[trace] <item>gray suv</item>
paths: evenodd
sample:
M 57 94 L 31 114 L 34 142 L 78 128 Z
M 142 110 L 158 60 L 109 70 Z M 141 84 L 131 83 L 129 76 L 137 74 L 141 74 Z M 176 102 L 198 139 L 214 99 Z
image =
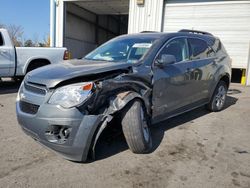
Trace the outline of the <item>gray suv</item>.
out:
M 62 155 L 67 159 L 75 161 L 86 161 L 89 155 L 94 153 L 97 141 L 101 134 L 114 118 L 119 118 L 126 141 L 131 151 L 135 153 L 145 153 L 150 152 L 152 145 L 152 139 L 148 126 L 204 105 L 211 111 L 219 111 L 223 109 L 225 103 L 226 95 L 230 83 L 231 69 L 231 61 L 220 40 L 209 33 L 205 32 L 189 30 L 182 30 L 175 33 L 165 33 L 147 32 L 136 34 L 120 36 L 109 41 L 87 55 L 83 59 L 66 61 L 60 64 L 46 66 L 33 71 L 27 74 L 19 90 L 16 105 L 17 119 L 23 130 L 40 143 Z

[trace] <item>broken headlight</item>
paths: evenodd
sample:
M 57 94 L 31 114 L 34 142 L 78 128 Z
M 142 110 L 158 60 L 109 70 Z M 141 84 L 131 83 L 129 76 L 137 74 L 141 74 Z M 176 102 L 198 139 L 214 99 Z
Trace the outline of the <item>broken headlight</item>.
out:
M 93 82 L 87 82 L 83 83 L 80 83 L 64 86 L 57 89 L 54 92 L 49 100 L 49 104 L 59 105 L 63 107 L 64 108 L 69 108 L 77 106 L 83 103 L 92 93 L 93 86 Z

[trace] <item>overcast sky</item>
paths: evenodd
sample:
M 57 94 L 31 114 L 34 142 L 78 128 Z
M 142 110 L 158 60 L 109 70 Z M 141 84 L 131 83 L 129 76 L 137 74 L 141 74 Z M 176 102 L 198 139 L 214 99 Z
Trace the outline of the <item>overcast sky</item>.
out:
M 23 27 L 24 31 L 24 38 L 27 39 L 33 39 L 39 37 L 39 40 L 44 40 L 45 36 L 49 34 L 50 14 L 50 0 L 0 0 L 0 23 L 3 24 L 9 25 L 10 24 L 20 25 Z

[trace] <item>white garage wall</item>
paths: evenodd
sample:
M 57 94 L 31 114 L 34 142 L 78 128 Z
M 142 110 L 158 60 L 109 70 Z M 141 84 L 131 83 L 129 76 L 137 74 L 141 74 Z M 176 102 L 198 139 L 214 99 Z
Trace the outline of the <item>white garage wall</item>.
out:
M 161 31 L 162 21 L 162 16 L 164 0 L 145 0 L 145 4 L 142 6 L 138 6 L 137 4 L 137 0 L 130 0 L 129 11 L 129 22 L 128 33 L 137 33 L 143 31 Z
M 227 50 L 232 59 L 233 68 L 247 68 L 248 62 L 248 57 L 250 37 L 250 1 L 223 1 L 218 2 L 194 3 L 174 3 L 177 2 L 185 2 L 178 0 L 172 0 L 170 1 L 166 1 L 164 13 L 164 18 L 163 31 L 168 32 L 175 32 L 183 28 L 187 29 L 202 30 L 210 32 L 221 39 Z

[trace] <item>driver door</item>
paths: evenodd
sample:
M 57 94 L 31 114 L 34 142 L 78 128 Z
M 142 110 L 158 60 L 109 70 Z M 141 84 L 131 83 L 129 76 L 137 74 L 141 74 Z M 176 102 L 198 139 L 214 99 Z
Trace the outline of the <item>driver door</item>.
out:
M 187 39 L 183 37 L 179 37 L 181 38 L 170 39 L 160 51 L 156 57 L 153 67 L 153 101 L 152 99 L 153 106 L 152 119 L 153 123 L 163 120 L 172 115 L 178 113 L 181 109 L 181 108 L 192 102 L 190 94 L 192 89 L 190 86 L 190 76 L 188 71 L 189 69 L 189 55 Z M 160 65 L 156 62 L 163 61 L 161 58 L 167 55 L 173 55 L 176 60 L 174 63 Z

